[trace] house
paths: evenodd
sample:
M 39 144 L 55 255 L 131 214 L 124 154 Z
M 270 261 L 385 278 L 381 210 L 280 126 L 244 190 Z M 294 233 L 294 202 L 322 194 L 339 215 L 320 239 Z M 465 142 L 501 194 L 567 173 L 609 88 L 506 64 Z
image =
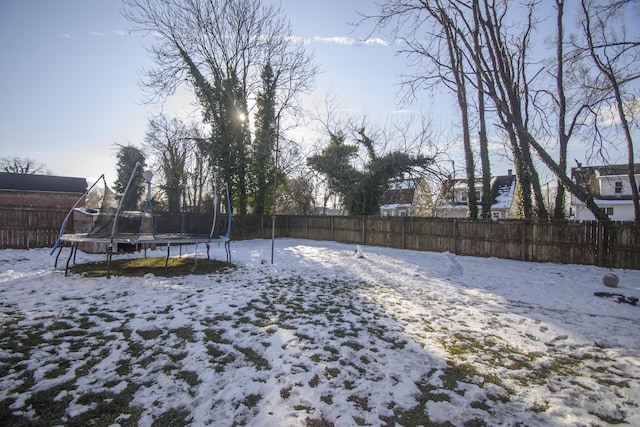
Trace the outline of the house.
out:
M 425 180 L 421 178 L 398 180 L 390 182 L 388 187 L 383 196 L 383 201 L 380 207 L 380 214 L 382 217 L 393 216 L 429 216 L 431 207 L 431 192 L 429 187 Z
M 634 212 L 632 198 L 632 191 L 628 174 L 628 165 L 582 166 L 579 162 L 577 167 L 571 169 L 571 177 L 574 182 L 592 195 L 597 205 L 602 208 L 613 221 L 634 221 Z M 573 220 L 595 220 L 594 214 L 577 198 L 572 194 L 571 199 L 571 212 Z M 634 164 L 634 174 L 636 183 L 640 183 L 640 164 Z
M 87 183 L 85 178 L 66 177 L 46 175 L 23 174 L 0 172 L 0 205 L 4 207 L 57 207 L 70 209 L 86 191 Z
M 433 213 L 435 217 L 468 218 L 468 179 L 455 179 L 449 178 L 442 184 L 442 189 L 434 207 Z M 491 211 L 491 218 L 496 219 L 501 219 L 508 218 L 511 209 L 516 187 L 517 180 L 511 169 L 509 169 L 507 175 L 497 176 L 492 177 L 491 182 L 491 196 L 492 200 Z M 482 186 L 482 178 L 477 178 L 475 183 L 476 195 L 478 202 L 478 211 L 482 209 L 480 202 Z

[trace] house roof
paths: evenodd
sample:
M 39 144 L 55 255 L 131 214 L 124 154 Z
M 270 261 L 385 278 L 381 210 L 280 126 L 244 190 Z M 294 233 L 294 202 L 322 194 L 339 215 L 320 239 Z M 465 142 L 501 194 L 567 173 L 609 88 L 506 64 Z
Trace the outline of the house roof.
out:
M 390 182 L 387 189 L 384 193 L 382 202 L 381 209 L 394 209 L 403 206 L 409 206 L 413 205 L 417 183 L 415 179 L 405 179 Z
M 86 178 L 65 177 L 59 176 L 45 175 L 23 174 L 0 172 L 0 190 L 35 191 L 50 192 L 85 193 L 87 186 Z
M 387 190 L 384 194 L 383 205 L 391 205 L 412 204 L 415 192 L 415 188 L 401 188 L 403 189 Z
M 499 208 L 507 209 L 511 207 L 511 203 L 514 195 L 516 179 L 515 175 L 507 175 L 503 176 L 497 176 L 492 179 L 491 187 L 492 203 L 492 209 L 501 209 Z
M 580 166 L 571 169 L 571 173 L 573 181 L 586 190 L 590 194 L 595 197 L 605 200 L 631 200 L 633 196 L 628 194 L 624 195 L 601 195 L 598 178 L 608 176 L 628 176 L 628 164 L 619 164 L 617 165 L 589 166 L 584 167 Z M 640 164 L 634 164 L 634 174 L 640 174 Z
M 492 209 L 506 209 L 510 208 L 515 189 L 516 180 L 516 176 L 512 174 L 495 176 L 491 179 L 491 185 Z M 468 186 L 468 180 L 463 178 L 462 179 L 448 180 L 443 183 L 440 199 L 440 201 L 448 206 L 460 205 L 467 207 L 467 202 L 454 202 L 454 190 L 465 190 Z M 475 178 L 476 189 L 482 189 L 482 178 Z

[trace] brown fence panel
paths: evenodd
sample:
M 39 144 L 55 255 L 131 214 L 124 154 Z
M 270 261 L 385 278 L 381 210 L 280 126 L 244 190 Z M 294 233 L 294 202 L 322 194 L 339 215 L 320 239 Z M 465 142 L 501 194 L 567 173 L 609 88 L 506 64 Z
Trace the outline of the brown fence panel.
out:
M 307 238 L 315 240 L 327 240 L 331 241 L 335 239 L 334 234 L 334 225 L 333 221 L 334 217 L 322 216 L 312 216 L 308 218 L 308 236 Z
M 454 234 L 453 236 L 453 227 L 454 223 L 451 219 L 433 218 L 429 221 L 424 221 L 424 218 L 412 217 L 407 217 L 405 223 L 405 247 L 409 249 L 439 252 L 451 251 Z
M 288 237 L 295 238 L 308 239 L 310 234 L 309 231 L 310 223 L 309 225 L 310 218 L 303 216 L 288 216 L 287 219 L 286 234 Z
M 606 254 L 608 266 L 619 268 L 640 268 L 640 223 L 615 223 L 610 229 L 608 242 L 609 244 L 608 253 Z
M 271 232 L 271 217 L 264 215 L 241 215 L 237 214 L 232 216 L 232 223 L 230 235 L 233 240 L 243 240 L 259 238 L 266 238 Z M 226 219 L 225 217 L 224 226 L 224 232 L 226 232 Z M 280 222 L 285 219 L 280 218 Z
M 2 207 L 0 210 L 0 249 L 11 248 L 22 249 L 26 248 L 47 247 L 54 245 L 65 217 L 69 209 L 38 207 Z M 71 217 L 66 226 L 66 232 L 73 232 L 73 221 Z
M 616 268 L 640 269 L 640 223 L 620 222 L 612 224 L 606 232 L 600 223 L 563 221 L 544 222 L 512 220 L 497 221 L 442 218 L 408 217 L 378 218 L 374 217 L 318 216 L 288 216 L 278 215 L 275 221 L 275 237 L 287 237 L 320 240 L 437 252 L 450 252 L 462 255 L 572 264 L 603 265 Z M 16 208 L 0 207 L 0 249 L 11 248 L 53 247 L 67 210 L 51 208 Z M 231 239 L 238 240 L 272 237 L 272 215 L 234 215 L 231 231 Z M 73 232 L 72 217 L 66 227 L 66 232 Z M 226 232 L 226 216 L 222 216 L 222 233 Z
M 334 217 L 334 240 L 338 242 L 349 243 L 363 243 L 363 218 L 359 217 Z

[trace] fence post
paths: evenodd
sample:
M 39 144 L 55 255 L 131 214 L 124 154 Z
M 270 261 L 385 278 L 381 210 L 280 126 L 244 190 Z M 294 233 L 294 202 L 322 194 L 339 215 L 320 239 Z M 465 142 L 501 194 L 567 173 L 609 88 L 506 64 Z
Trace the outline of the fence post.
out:
M 452 252 L 453 254 L 457 254 L 457 219 L 453 217 L 453 223 L 452 228 L 453 226 L 452 239 Z
M 335 241 L 335 230 L 334 223 L 335 217 L 331 215 L 330 220 L 331 236 L 331 240 L 334 241 Z
M 522 261 L 526 261 L 526 221 L 520 221 L 520 228 L 521 250 L 521 259 Z
M 406 249 L 406 225 L 408 218 L 409 217 L 403 217 L 402 226 L 402 249 Z
M 361 243 L 364 244 L 366 243 L 365 232 L 365 219 L 363 215 L 361 218 Z

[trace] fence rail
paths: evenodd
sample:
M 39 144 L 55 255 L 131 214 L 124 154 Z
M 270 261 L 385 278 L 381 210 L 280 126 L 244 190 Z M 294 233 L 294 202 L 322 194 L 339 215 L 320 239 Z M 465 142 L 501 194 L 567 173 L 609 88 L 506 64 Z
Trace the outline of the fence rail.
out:
M 562 221 L 545 222 L 512 220 L 501 221 L 414 217 L 400 217 L 385 218 L 330 216 L 283 216 L 275 218 L 275 236 L 316 240 L 322 240 L 424 251 L 449 252 L 460 255 L 503 258 L 516 260 L 605 266 L 615 268 L 640 269 L 640 222 L 616 222 L 606 229 L 598 222 L 584 222 Z M 15 248 L 53 247 L 61 224 L 68 211 L 63 209 L 23 208 L 19 209 L 0 207 L 0 249 Z M 231 236 L 235 240 L 262 238 L 271 238 L 273 217 L 269 215 L 234 215 Z M 73 220 L 66 227 L 66 232 L 73 232 Z
M 277 216 L 276 221 L 275 236 L 317 240 L 322 240 L 424 251 L 449 252 L 461 255 L 504 258 L 514 260 L 607 266 L 614 268 L 640 269 L 640 222 L 614 222 L 607 230 L 598 222 L 504 220 L 500 221 L 444 218 L 410 217 L 379 218 L 332 216 Z M 235 215 L 231 234 L 234 239 L 271 238 L 272 216 Z

